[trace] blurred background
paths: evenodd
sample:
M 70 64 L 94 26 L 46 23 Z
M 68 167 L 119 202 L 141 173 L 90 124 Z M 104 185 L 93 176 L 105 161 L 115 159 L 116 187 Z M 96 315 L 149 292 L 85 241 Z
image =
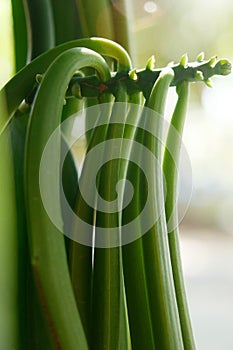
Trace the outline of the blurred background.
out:
M 192 196 L 188 210 L 181 224 L 181 244 L 184 270 L 190 307 L 198 350 L 233 350 L 233 161 L 233 73 L 229 76 L 213 78 L 214 88 L 210 89 L 202 84 L 191 85 L 190 105 L 184 135 L 184 143 L 189 155 L 192 166 Z M 194 0 L 190 2 L 183 0 L 160 0 L 154 1 L 132 0 L 127 1 L 127 12 L 123 13 L 122 1 L 112 0 L 116 10 L 127 16 L 129 24 L 130 42 L 130 49 L 135 67 L 140 68 L 144 67 L 147 60 L 153 53 L 156 58 L 156 66 L 163 66 L 173 60 L 177 62 L 182 54 L 187 52 L 190 60 L 194 60 L 199 52 L 204 51 L 207 59 L 214 55 L 229 58 L 233 63 L 233 2 L 229 0 Z M 13 74 L 13 33 L 10 0 L 0 0 L 0 88 Z M 171 88 L 166 116 L 168 121 L 175 102 L 175 91 Z M 181 182 L 181 189 L 185 187 L 185 176 Z

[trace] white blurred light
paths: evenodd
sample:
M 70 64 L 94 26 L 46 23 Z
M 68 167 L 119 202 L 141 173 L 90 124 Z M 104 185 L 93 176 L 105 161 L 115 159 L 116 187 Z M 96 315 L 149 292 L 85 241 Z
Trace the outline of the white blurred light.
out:
M 232 74 L 221 81 L 217 81 L 215 85 L 213 90 L 208 89 L 204 89 L 202 96 L 202 103 L 207 115 L 215 125 L 217 124 L 223 129 L 228 130 L 228 128 L 232 126 L 233 122 L 232 114 L 233 108 L 233 98 L 232 100 L 233 92 L 233 79 Z
M 144 4 L 144 10 L 149 13 L 153 13 L 157 11 L 158 8 L 156 3 L 153 1 L 146 1 Z

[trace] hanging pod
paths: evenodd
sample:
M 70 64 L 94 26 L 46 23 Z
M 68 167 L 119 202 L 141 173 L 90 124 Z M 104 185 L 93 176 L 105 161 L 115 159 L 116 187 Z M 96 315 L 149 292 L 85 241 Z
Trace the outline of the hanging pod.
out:
M 75 71 L 85 67 L 95 68 L 101 80 L 106 81 L 110 76 L 109 70 L 103 58 L 96 53 L 85 48 L 73 48 L 58 56 L 45 74 L 37 93 L 30 116 L 30 122 L 26 144 L 25 175 L 26 208 L 27 214 L 32 266 L 41 301 L 45 310 L 47 321 L 55 343 L 66 350 L 81 349 L 87 349 L 87 343 L 76 305 L 71 284 L 68 268 L 63 235 L 52 223 L 46 212 L 41 198 L 39 178 L 40 164 L 42 155 L 47 142 L 52 133 L 60 124 L 65 93 L 69 82 Z M 59 181 L 60 138 L 57 136 L 53 149 L 51 149 L 48 176 L 46 184 L 49 192 L 53 198 L 50 204 L 56 211 L 58 221 L 62 221 L 60 206 Z
M 166 141 L 164 154 L 163 157 L 163 169 L 166 191 L 165 206 L 169 245 L 171 260 L 176 295 L 183 340 L 185 350 L 192 350 L 196 349 L 191 323 L 188 307 L 181 261 L 179 242 L 178 215 L 177 210 L 178 180 L 178 173 L 181 143 L 183 131 L 188 104 L 189 90 L 189 82 L 184 81 L 176 87 L 178 97 L 174 112 L 173 113 Z

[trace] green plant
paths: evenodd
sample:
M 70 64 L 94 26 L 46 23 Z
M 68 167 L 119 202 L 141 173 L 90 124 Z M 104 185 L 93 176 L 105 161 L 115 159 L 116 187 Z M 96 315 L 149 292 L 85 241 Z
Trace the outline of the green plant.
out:
M 145 69 L 139 70 L 133 69 L 129 55 L 121 46 L 107 39 L 95 38 L 72 40 L 52 48 L 53 44 L 71 39 L 75 36 L 73 24 L 63 38 L 58 25 L 55 31 L 49 19 L 47 23 L 51 42 L 34 40 L 33 56 L 46 51 L 24 67 L 25 61 L 25 51 L 18 56 L 17 67 L 23 67 L 5 86 L 0 93 L 0 167 L 0 225 L 1 253 L 0 269 L 1 287 L 0 298 L 4 308 L 1 317 L 1 349 L 111 349 L 155 349 L 194 350 L 195 346 L 185 292 L 179 248 L 178 226 L 176 209 L 178 166 L 182 133 L 187 107 L 190 82 L 204 81 L 209 86 L 211 75 L 229 75 L 231 66 L 228 60 L 212 58 L 208 61 L 199 56 L 196 62 L 189 63 L 185 54 L 178 64 L 159 69 L 153 68 L 153 58 L 148 61 Z M 67 135 L 55 132 L 80 110 L 86 112 L 86 140 L 87 148 L 81 173 L 78 177 Z M 164 150 L 162 145 L 163 116 L 169 86 L 176 86 L 178 99 L 170 124 Z M 71 209 L 85 222 L 84 226 L 77 221 L 71 222 L 62 199 L 62 186 Z M 127 184 L 120 181 L 126 178 L 133 184 L 134 192 L 129 203 Z M 99 160 L 101 165 L 94 182 L 89 181 L 92 174 Z M 56 8 L 53 2 L 43 2 L 40 10 Z M 37 28 L 31 13 L 34 8 L 28 0 L 31 24 Z M 85 193 L 90 194 L 91 204 L 85 201 Z M 59 228 L 51 221 L 54 214 L 59 224 Z M 136 219 L 133 229 L 129 230 L 127 225 Z M 59 11 L 53 14 L 58 24 Z M 107 3 L 103 0 L 97 7 Z M 97 148 L 99 154 L 91 153 Z M 49 202 L 45 204 L 44 193 Z M 48 161 L 43 166 L 44 156 Z M 19 25 L 25 27 L 25 20 Z

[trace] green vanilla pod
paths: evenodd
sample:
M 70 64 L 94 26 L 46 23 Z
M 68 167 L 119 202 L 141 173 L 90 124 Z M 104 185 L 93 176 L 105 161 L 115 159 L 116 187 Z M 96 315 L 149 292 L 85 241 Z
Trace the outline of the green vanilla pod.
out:
M 41 301 L 45 308 L 48 325 L 53 336 L 54 343 L 59 347 L 69 350 L 78 349 L 87 349 L 87 343 L 74 297 L 69 274 L 63 235 L 51 222 L 45 210 L 40 193 L 39 175 L 40 163 L 43 152 L 50 135 L 60 125 L 62 114 L 63 102 L 66 88 L 74 72 L 84 67 L 94 67 L 105 82 L 109 77 L 109 70 L 103 58 L 91 50 L 84 48 L 73 48 L 63 53 L 54 61 L 45 74 L 39 88 L 30 116 L 30 122 L 26 145 L 26 159 L 25 163 L 26 173 L 25 187 L 26 195 L 26 205 L 28 221 L 28 229 L 30 241 L 31 259 L 34 274 Z M 57 210 L 58 220 L 62 222 L 61 210 L 59 206 L 59 163 L 60 143 L 59 136 L 56 140 L 56 149 L 51 150 L 53 154 L 50 163 L 51 171 L 49 181 L 49 191 L 52 191 L 54 210 Z
M 0 317 L 0 348 L 5 349 L 18 349 L 19 332 L 18 307 L 18 252 L 17 207 L 16 202 L 14 168 L 10 129 L 8 126 L 0 136 L 0 186 L 1 190 L 0 203 L 0 306 L 1 310 Z M 4 99 L 0 97 L 0 101 L 2 106 L 2 113 L 7 113 L 7 111 Z
M 29 115 L 28 113 L 23 114 L 17 110 L 9 126 L 10 128 L 12 148 L 13 152 L 14 166 L 15 190 L 17 210 L 17 244 L 18 248 L 17 255 L 18 289 L 18 307 L 19 333 L 20 334 L 18 342 L 19 349 L 32 349 L 39 350 L 42 348 L 46 350 L 55 350 L 52 337 L 47 327 L 43 308 L 39 299 L 32 272 L 30 260 L 30 256 L 27 229 L 27 222 L 25 206 L 24 191 L 24 153 L 26 135 L 28 123 Z
M 195 350 L 195 345 L 185 292 L 180 254 L 176 211 L 173 217 L 172 209 L 176 209 L 177 183 L 177 165 L 179 161 L 180 138 L 172 138 L 172 127 L 181 137 L 188 101 L 188 87 L 190 82 L 202 81 L 211 88 L 213 75 L 229 75 L 232 64 L 226 59 L 217 60 L 215 56 L 206 61 L 203 54 L 199 55 L 196 62 L 189 62 L 186 53 L 179 62 L 165 69 L 153 67 L 153 58 L 143 70 L 133 69 L 127 52 L 119 45 L 102 37 L 76 40 L 60 45 L 39 56 L 15 75 L 0 92 L 0 184 L 3 192 L 0 201 L 1 265 L 5 269 L 0 269 L 2 314 L 0 318 L 1 328 L 0 347 L 20 350 L 27 346 L 37 349 L 111 349 L 116 347 L 124 349 L 138 349 Z M 50 206 L 58 216 L 59 230 L 53 223 L 42 197 L 40 178 L 41 162 L 47 142 L 55 129 L 78 108 L 97 105 L 98 112 L 91 121 L 87 112 L 86 128 L 93 127 L 87 134 L 87 150 L 79 180 L 72 153 L 68 151 L 61 171 L 60 160 L 68 149 L 65 134 L 69 132 L 71 124 L 61 137 L 57 137 L 55 146 L 50 152 L 50 163 L 45 172 L 48 177 L 47 191 L 51 198 Z M 99 197 L 93 192 L 94 208 L 89 206 L 82 197 L 80 187 L 90 191 L 89 175 L 93 170 L 94 158 L 88 157 L 97 145 L 107 143 L 97 157 L 103 160 L 116 153 L 116 144 L 107 145 L 111 138 L 119 142 L 117 158 L 105 163 L 98 172 L 95 184 Z M 130 218 L 139 217 L 150 194 L 153 199 L 147 215 L 156 220 L 143 237 L 143 220 L 139 221 L 135 230 L 138 239 L 126 245 L 120 246 L 127 232 L 123 228 Z M 177 86 L 178 99 L 172 118 L 164 154 L 159 140 L 162 130 L 162 119 L 169 86 Z M 60 232 L 72 232 L 75 241 L 82 233 L 82 228 L 73 224 L 66 215 L 61 196 L 63 190 L 70 208 L 90 225 L 88 235 L 90 242 L 86 245 L 70 240 Z M 98 231 L 101 226 L 106 228 L 117 227 L 117 235 L 114 248 L 110 237 L 106 235 L 102 249 L 98 244 Z M 37 41 L 33 56 L 53 46 L 53 29 L 49 30 L 48 40 Z M 127 190 L 120 180 L 126 178 L 134 184 L 133 200 L 124 208 Z M 117 198 L 115 212 L 106 213 L 100 209 L 100 196 L 108 201 L 106 208 Z M 145 174 L 132 160 L 137 149 L 133 143 L 142 144 L 144 148 L 136 154 L 147 170 Z M 21 315 L 25 305 L 24 290 L 27 295 L 32 295 L 32 307 L 28 306 L 29 315 Z M 52 0 L 37 2 L 43 11 Z M 25 55 L 17 59 L 17 67 L 23 66 Z M 27 321 L 32 314 L 37 319 L 28 327 Z M 119 114 L 124 116 L 124 123 L 117 124 Z M 151 119 L 148 108 L 159 117 Z M 106 125 L 96 126 L 103 117 Z M 171 146 L 174 151 L 173 160 L 168 150 Z M 24 154 L 25 132 L 27 128 L 26 150 Z M 129 107 L 127 102 L 136 103 L 136 108 Z M 28 290 L 23 280 L 28 279 L 30 285 Z M 109 107 L 107 111 L 102 108 L 106 101 Z M 26 269 L 31 256 L 31 268 Z M 148 158 L 145 148 L 153 155 Z M 25 183 L 16 179 L 25 177 Z M 30 109 L 30 122 L 26 120 Z M 162 176 L 162 167 L 164 172 L 166 185 Z M 167 198 L 163 193 L 167 185 Z M 170 224 L 175 228 L 170 232 Z M 147 177 L 152 185 L 148 186 Z
M 31 34 L 28 37 L 28 51 L 27 58 L 29 62 L 41 54 L 51 49 L 55 46 L 55 33 L 51 0 L 24 0 L 24 11 L 26 19 L 27 27 L 27 32 Z
M 18 294 L 19 330 L 20 334 L 19 343 L 21 349 L 29 347 L 29 330 L 30 326 L 29 315 L 29 304 L 32 308 L 28 299 L 29 288 L 30 263 L 26 221 L 25 205 L 24 196 L 24 150 L 27 126 L 29 117 L 28 113 L 24 114 L 18 111 L 17 111 L 9 126 L 11 137 L 14 165 L 15 192 L 17 209 L 17 236 L 18 250 L 17 254 L 18 262 Z

